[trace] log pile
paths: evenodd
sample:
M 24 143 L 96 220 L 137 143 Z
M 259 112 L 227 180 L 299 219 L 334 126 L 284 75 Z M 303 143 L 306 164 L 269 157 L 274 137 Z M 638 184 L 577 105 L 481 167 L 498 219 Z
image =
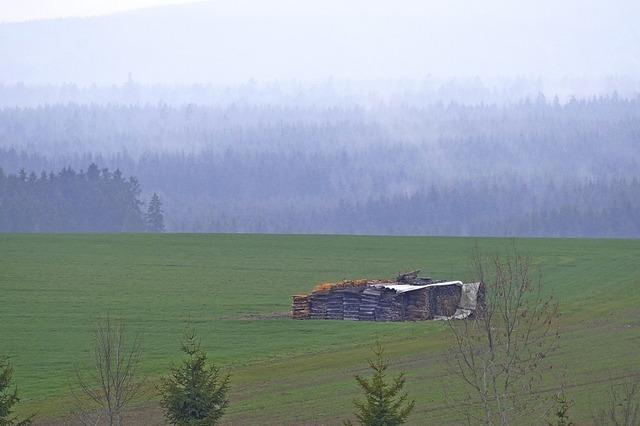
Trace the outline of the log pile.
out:
M 428 297 L 427 289 L 421 289 L 415 291 L 409 292 L 405 294 L 406 312 L 406 319 L 410 321 L 419 321 L 428 319 L 427 313 Z
M 383 289 L 376 309 L 375 316 L 375 321 L 402 321 L 403 315 L 403 310 L 402 299 L 397 296 L 395 291 L 387 289 Z
M 310 310 L 309 297 L 308 295 L 293 295 L 292 298 L 292 319 L 305 319 L 309 318 L 310 314 Z
M 424 315 L 425 319 L 433 319 L 434 317 L 435 298 L 435 294 L 434 289 L 428 287 L 425 291 L 425 296 Z
M 432 306 L 434 316 L 448 317 L 455 314 L 461 295 L 461 288 L 457 286 L 447 286 L 443 287 L 438 287 L 434 289 L 434 293 L 435 297 L 433 297 L 434 301 Z
M 419 277 L 420 270 L 417 270 L 409 272 L 400 274 L 396 277 L 396 282 L 400 284 L 418 285 L 422 285 L 434 283 L 433 279 L 429 277 Z

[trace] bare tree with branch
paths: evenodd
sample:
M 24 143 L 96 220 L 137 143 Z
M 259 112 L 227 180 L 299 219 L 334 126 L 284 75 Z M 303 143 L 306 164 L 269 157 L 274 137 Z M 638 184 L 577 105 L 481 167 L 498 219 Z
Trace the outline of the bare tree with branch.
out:
M 75 388 L 72 386 L 72 395 L 75 405 L 73 415 L 82 425 L 100 425 L 119 426 L 124 424 L 123 411 L 131 401 L 141 393 L 142 383 L 136 376 L 142 353 L 139 336 L 134 337 L 129 345 L 125 338 L 125 327 L 122 321 L 112 321 L 108 315 L 104 320 L 98 322 L 95 329 L 93 346 L 91 355 L 93 366 L 90 373 L 84 374 L 77 366 L 75 372 Z
M 472 317 L 461 321 L 449 320 L 448 327 L 452 336 L 452 343 L 447 358 L 450 372 L 461 379 L 464 386 L 462 395 L 445 389 L 448 401 L 463 413 L 469 423 L 493 425 L 525 424 L 531 421 L 533 415 L 544 415 L 552 406 L 551 396 L 541 392 L 542 375 L 551 368 L 548 357 L 557 347 L 559 334 L 557 305 L 552 298 L 543 294 L 543 283 L 541 279 L 534 280 L 531 275 L 531 258 L 518 254 L 516 250 L 509 256 L 484 257 L 476 247 L 472 260 L 472 266 L 477 279 L 481 284 L 484 299 Z
M 606 407 L 599 410 L 593 416 L 594 423 L 600 425 L 625 426 L 636 426 L 640 425 L 640 375 L 632 376 L 622 383 L 612 384 L 609 389 L 609 398 Z

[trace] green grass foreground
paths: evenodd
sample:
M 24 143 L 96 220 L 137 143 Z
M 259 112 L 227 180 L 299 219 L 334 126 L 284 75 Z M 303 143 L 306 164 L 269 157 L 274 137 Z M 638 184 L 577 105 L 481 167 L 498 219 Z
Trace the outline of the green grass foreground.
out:
M 109 312 L 111 316 L 124 319 L 130 333 L 140 332 L 144 349 L 143 373 L 153 381 L 180 358 L 179 343 L 187 318 L 196 327 L 211 358 L 232 374 L 231 404 L 224 422 L 236 424 L 337 424 L 352 413 L 352 400 L 360 394 L 352 375 L 367 372 L 366 360 L 375 337 L 382 339 L 392 360 L 391 373 L 406 370 L 408 393 L 418 402 L 411 421 L 415 424 L 443 424 L 454 422 L 454 415 L 444 402 L 443 383 L 456 384 L 447 376 L 442 358 L 449 335 L 442 322 L 386 323 L 335 321 L 296 321 L 285 318 L 292 294 L 308 292 L 316 282 L 355 278 L 385 278 L 417 267 L 433 277 L 470 280 L 469 260 L 476 241 L 485 253 L 508 253 L 514 241 L 501 239 L 393 237 L 235 235 L 4 235 L 0 235 L 0 353 L 12 355 L 22 400 L 20 412 L 36 411 L 41 418 L 52 419 L 68 410 L 68 386 L 75 364 L 86 364 L 95 320 Z M 549 291 L 559 299 L 562 316 L 561 348 L 554 357 L 554 365 L 566 368 L 567 395 L 577 403 L 569 413 L 577 420 L 588 421 L 591 409 L 603 404 L 608 381 L 640 371 L 640 240 L 520 239 L 515 242 L 521 253 L 533 256 Z M 146 424 L 161 422 L 161 415 L 153 399 L 136 409 Z

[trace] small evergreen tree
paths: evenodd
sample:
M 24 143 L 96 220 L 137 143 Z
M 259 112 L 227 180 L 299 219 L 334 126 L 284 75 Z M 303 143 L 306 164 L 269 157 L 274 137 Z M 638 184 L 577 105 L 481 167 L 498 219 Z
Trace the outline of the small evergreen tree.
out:
M 147 227 L 150 232 L 164 232 L 165 229 L 164 224 L 164 218 L 162 208 L 162 204 L 158 195 L 155 191 L 150 201 L 146 215 Z
M 573 426 L 573 424 L 568 416 L 568 412 L 572 405 L 572 402 L 568 400 L 566 396 L 563 387 L 555 396 L 554 394 L 554 399 L 556 406 L 552 413 L 553 417 L 552 421 L 547 422 L 549 426 Z
M 212 363 L 207 363 L 207 354 L 200 349 L 200 342 L 193 329 L 189 328 L 185 333 L 182 346 L 182 350 L 187 356 L 180 366 L 172 368 L 170 375 L 161 379 L 160 389 L 161 405 L 165 412 L 165 417 L 174 425 L 193 425 L 204 426 L 215 425 L 223 414 L 228 405 L 227 394 L 229 387 L 229 374 L 222 376 L 219 369 Z
M 353 401 L 357 410 L 356 417 L 363 426 L 392 426 L 404 424 L 416 404 L 414 400 L 407 402 L 407 393 L 401 393 L 405 383 L 404 372 L 394 378 L 390 384 L 385 381 L 385 373 L 388 367 L 388 361 L 384 357 L 384 348 L 378 340 L 373 350 L 375 358 L 369 361 L 369 366 L 374 372 L 373 377 L 369 380 L 358 375 L 355 378 L 365 395 L 365 401 Z M 351 425 L 351 421 L 346 421 L 344 425 Z
M 12 417 L 12 409 L 14 405 L 20 401 L 16 388 L 11 389 L 11 384 L 13 372 L 13 369 L 8 358 L 4 357 L 0 357 L 0 426 L 21 426 L 31 424 L 31 418 L 19 421 L 16 417 Z

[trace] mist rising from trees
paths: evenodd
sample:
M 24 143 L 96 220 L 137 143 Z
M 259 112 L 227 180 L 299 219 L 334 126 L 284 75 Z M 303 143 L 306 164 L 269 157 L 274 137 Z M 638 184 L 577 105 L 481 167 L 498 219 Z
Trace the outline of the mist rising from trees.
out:
M 506 97 L 499 102 L 431 102 L 421 87 L 403 91 L 405 102 L 339 102 L 341 90 L 319 99 L 323 92 L 312 88 L 305 92 L 308 101 L 296 106 L 287 101 L 264 103 L 231 91 L 227 96 L 244 99 L 237 103 L 186 104 L 57 104 L 32 107 L 7 107 L 0 109 L 0 165 L 6 172 L 59 170 L 69 166 L 79 170 L 93 163 L 139 178 L 145 200 L 156 191 L 162 199 L 167 231 L 216 232 L 348 233 L 430 235 L 640 236 L 640 148 L 640 98 L 617 95 L 563 101 L 538 95 L 509 102 Z M 439 92 L 451 97 L 463 88 L 451 85 Z M 264 96 L 278 100 L 277 95 L 265 89 Z

